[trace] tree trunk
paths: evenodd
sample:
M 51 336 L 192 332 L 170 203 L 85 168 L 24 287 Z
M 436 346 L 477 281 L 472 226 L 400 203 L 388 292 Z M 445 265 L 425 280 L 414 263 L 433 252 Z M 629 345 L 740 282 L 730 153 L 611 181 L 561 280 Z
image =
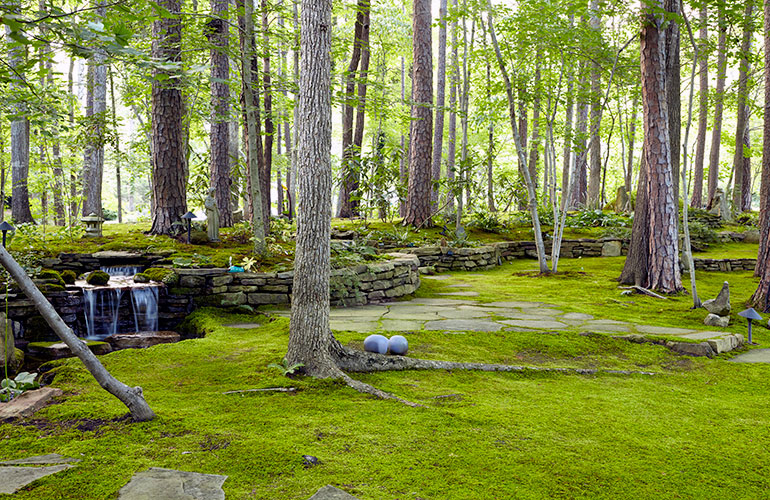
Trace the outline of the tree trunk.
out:
M 301 15 L 301 49 L 302 53 L 299 84 L 300 92 L 297 120 L 298 131 L 297 152 L 298 224 L 289 344 L 286 359 L 287 364 L 304 363 L 303 371 L 309 375 L 322 378 L 341 377 L 342 373 L 331 356 L 330 347 L 332 340 L 329 323 L 329 301 L 331 198 L 331 90 L 331 0 L 303 0 Z
M 441 164 L 443 149 L 445 93 L 446 83 L 446 58 L 447 36 L 446 18 L 447 14 L 447 0 L 441 0 L 439 14 L 439 35 L 438 58 L 436 92 L 436 106 L 435 123 L 433 135 L 432 177 L 433 185 L 431 191 L 431 204 L 433 211 L 437 208 L 439 196 L 438 183 L 440 179 L 441 171 Z
M 665 50 L 666 80 L 666 86 L 668 109 L 670 148 L 673 188 L 677 221 L 679 218 L 679 179 L 681 159 L 681 76 L 680 53 L 680 31 L 679 26 L 675 19 L 668 19 L 665 34 L 666 41 Z M 664 0 L 664 7 L 666 11 L 678 16 L 681 10 L 680 0 Z
M 262 21 L 263 43 L 262 49 L 263 53 L 263 66 L 264 132 L 263 160 L 260 169 L 260 191 L 262 203 L 262 210 L 265 232 L 269 234 L 269 221 L 271 213 L 271 198 L 272 158 L 274 127 L 272 104 L 272 98 L 270 64 L 270 45 L 269 41 L 268 0 L 262 0 Z M 261 140 L 259 135 L 256 140 Z
M 601 175 L 602 170 L 600 134 L 602 113 L 601 108 L 601 65 L 595 61 L 591 63 L 591 94 L 590 147 L 590 161 L 588 191 L 588 206 L 593 209 L 601 209 L 600 193 Z M 601 22 L 599 16 L 599 7 L 598 0 L 591 0 L 590 9 L 590 23 L 591 29 L 599 33 L 601 32 Z
M 570 206 L 571 209 L 586 207 L 588 196 L 588 178 L 587 154 L 584 154 L 587 148 L 587 143 L 586 139 L 589 109 L 589 105 L 584 96 L 584 92 L 588 86 L 587 64 L 581 60 L 579 74 L 578 105 L 578 114 L 576 128 L 576 138 L 574 144 L 576 161 L 575 174 L 575 179 L 573 180 L 572 195 Z
M 726 43 L 728 26 L 725 17 L 725 7 L 721 5 L 718 6 L 719 26 L 719 35 L 717 51 L 717 76 L 714 100 L 714 121 L 712 131 L 711 146 L 709 160 L 708 189 L 707 208 L 711 209 L 719 180 L 719 161 L 720 153 L 722 120 L 727 63 L 727 58 Z
M 212 19 L 207 24 L 207 36 L 211 45 L 210 53 L 211 61 L 211 82 L 210 151 L 210 187 L 215 188 L 215 197 L 219 213 L 220 227 L 231 227 L 233 223 L 231 198 L 232 178 L 230 167 L 230 133 L 229 129 L 230 109 L 230 88 L 227 82 L 230 74 L 229 61 L 229 23 L 227 18 L 228 0 L 210 0 Z
M 28 118 L 19 118 L 12 121 L 10 126 L 11 138 L 11 173 L 12 185 L 11 216 L 14 223 L 34 223 L 29 204 L 28 182 L 29 164 L 29 130 L 30 126 Z M 9 49 L 9 63 L 11 70 L 11 80 L 9 85 L 11 93 L 21 92 L 24 87 L 23 79 L 20 75 L 26 59 L 26 48 L 20 45 Z M 24 116 L 26 112 L 26 106 L 23 102 L 13 106 L 14 113 L 20 116 Z M 18 12 L 20 8 L 18 2 L 8 6 L 9 12 Z M 6 25 L 6 33 L 10 35 L 10 27 Z
M 528 165 L 529 175 L 532 180 L 535 189 L 537 192 L 538 182 L 538 177 L 537 172 L 538 168 L 540 144 L 540 124 L 541 102 L 541 73 L 540 60 L 543 52 L 538 48 L 536 55 L 536 67 L 533 82 L 533 103 L 532 126 L 531 143 L 529 147 L 529 156 Z
M 574 134 L 572 129 L 573 125 L 574 103 L 574 67 L 570 66 L 568 70 L 565 110 L 564 137 L 562 171 L 562 190 L 561 203 L 560 207 L 563 209 L 565 205 L 569 207 L 571 196 L 571 192 L 574 188 L 569 183 L 573 181 L 570 177 L 570 171 L 572 163 L 573 139 Z
M 115 166 L 116 170 L 117 198 L 117 213 L 118 223 L 122 223 L 122 197 L 121 174 L 121 156 L 119 143 L 118 124 L 116 116 L 116 102 L 114 88 L 113 72 L 111 66 L 109 69 L 110 92 L 111 100 L 111 110 L 113 127 L 116 132 L 115 135 Z
M 733 209 L 736 214 L 742 212 L 744 206 L 743 193 L 745 180 L 750 185 L 750 171 L 747 179 L 744 160 L 748 154 L 748 150 L 744 151 L 745 135 L 747 134 L 748 114 L 748 84 L 750 65 L 748 58 L 750 52 L 753 33 L 751 28 L 753 8 L 753 0 L 746 0 L 744 16 L 744 28 L 741 47 L 737 96 L 736 141 L 735 152 L 733 162 L 734 180 L 732 196 Z
M 628 210 L 632 209 L 630 198 L 632 190 L 632 184 L 634 160 L 634 155 L 638 101 L 637 95 L 635 93 L 632 103 L 632 112 L 629 127 L 629 139 L 628 154 L 624 178 L 624 183 L 626 191 L 629 196 L 629 205 Z
M 641 66 L 642 98 L 644 129 L 644 154 L 648 172 L 648 194 L 650 235 L 648 288 L 667 293 L 673 293 L 683 290 L 678 262 L 678 223 L 675 194 L 673 190 L 668 111 L 665 52 L 665 38 L 660 31 L 665 19 L 658 10 L 662 5 L 662 0 L 642 0 Z
M 83 175 L 83 195 L 82 216 L 93 214 L 102 217 L 102 183 L 104 167 L 104 149 L 105 135 L 107 71 L 106 52 L 102 49 L 97 49 L 91 57 L 88 63 L 88 76 L 87 100 L 85 116 L 90 119 L 88 138 L 84 154 Z M 103 19 L 106 13 L 105 6 L 100 2 L 96 11 L 98 18 Z
M 407 208 L 404 223 L 418 227 L 431 226 L 431 211 L 430 202 L 431 198 L 432 120 L 432 54 L 431 31 L 431 4 L 429 0 L 413 0 L 413 78 L 411 119 L 410 130 L 410 148 Z
M 75 174 L 74 169 L 70 169 L 69 203 L 68 205 L 69 213 L 69 224 L 74 226 L 78 212 L 77 195 L 77 180 Z M 71 57 L 69 62 L 68 79 L 68 94 L 73 96 L 74 68 L 75 57 Z M 74 128 L 75 124 L 74 111 L 74 100 L 70 100 L 68 107 L 68 122 L 70 127 Z M 72 148 L 70 148 L 70 152 L 72 155 Z
M 764 119 L 762 167 L 760 197 L 760 239 L 757 263 L 754 275 L 761 278 L 760 283 L 751 300 L 752 304 L 765 312 L 768 310 L 768 298 L 770 298 L 770 235 L 770 113 L 765 110 Z M 764 0 L 764 105 L 766 110 L 770 107 L 770 0 Z
M 448 128 L 446 176 L 450 186 L 447 196 L 447 211 L 451 213 L 454 209 L 454 193 L 452 188 L 452 184 L 455 179 L 456 159 L 456 150 L 457 114 L 456 110 L 457 102 L 457 96 L 459 88 L 459 71 L 457 29 L 457 19 L 452 22 L 451 32 L 452 42 L 452 53 L 450 73 L 449 121 Z M 457 0 L 453 0 L 453 7 L 457 9 Z
M 699 85 L 699 113 L 698 134 L 696 140 L 696 148 L 693 177 L 693 190 L 691 204 L 692 208 L 703 208 L 703 195 L 702 197 L 704 174 L 705 148 L 708 123 L 708 100 L 709 95 L 708 62 L 708 19 L 707 4 L 703 2 L 700 8 L 699 54 L 700 60 L 699 70 L 700 74 Z
M 743 158 L 740 166 L 742 170 L 741 195 L 741 203 L 737 210 L 741 212 L 746 212 L 751 210 L 752 196 L 752 188 L 751 157 L 747 154 Z M 747 108 L 747 121 L 742 142 L 744 151 L 750 151 L 751 145 L 749 119 L 748 120 L 749 111 Z
M 187 212 L 186 198 L 185 159 L 184 144 L 182 138 L 182 95 L 176 84 L 176 75 L 170 71 L 156 68 L 154 72 L 155 77 L 152 82 L 152 141 L 153 169 L 152 176 L 153 194 L 152 198 L 153 216 L 150 234 L 177 234 L 180 230 L 180 226 L 174 226 L 173 222 L 181 222 L 181 216 Z M 179 0 L 160 0 L 158 5 L 169 12 L 168 17 L 162 16 L 153 22 L 152 56 L 156 60 L 174 63 L 181 62 L 181 5 Z M 158 79 L 163 74 L 167 79 Z
M 72 331 L 61 318 L 53 307 L 21 267 L 4 248 L 0 247 L 0 262 L 57 335 L 81 361 L 102 387 L 122 402 L 129 410 L 133 420 L 139 422 L 151 420 L 156 416 L 143 397 L 141 387 L 129 387 L 113 377 L 104 367 L 83 341 L 77 338 Z

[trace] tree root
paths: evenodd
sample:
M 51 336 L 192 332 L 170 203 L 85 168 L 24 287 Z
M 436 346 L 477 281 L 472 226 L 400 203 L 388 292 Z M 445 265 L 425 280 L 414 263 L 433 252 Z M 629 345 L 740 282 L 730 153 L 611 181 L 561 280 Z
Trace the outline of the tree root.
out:
M 342 378 L 348 386 L 362 393 L 372 395 L 380 399 L 385 399 L 394 400 L 411 407 L 424 407 L 424 405 L 412 402 L 376 388 L 370 385 L 354 379 L 343 373 Z

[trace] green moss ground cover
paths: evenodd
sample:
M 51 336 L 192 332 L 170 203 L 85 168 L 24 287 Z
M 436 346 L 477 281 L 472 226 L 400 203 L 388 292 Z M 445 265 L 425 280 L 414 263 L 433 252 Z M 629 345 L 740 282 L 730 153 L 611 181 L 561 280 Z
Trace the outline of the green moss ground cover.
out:
M 221 326 L 236 322 L 253 322 L 255 318 L 202 309 L 189 322 L 207 337 L 143 350 L 120 351 L 100 358 L 117 377 L 131 385 L 141 385 L 158 419 L 137 425 L 123 420 L 125 408 L 98 387 L 77 361 L 62 362 L 54 383 L 66 391 L 64 402 L 47 408 L 22 425 L 0 425 L 0 459 L 55 452 L 83 459 L 78 467 L 41 480 L 14 499 L 112 499 L 133 473 L 153 466 L 229 475 L 224 487 L 229 498 L 305 499 L 323 484 L 335 484 L 363 499 L 579 498 L 762 498 L 770 485 L 770 417 L 766 412 L 770 367 L 729 363 L 727 354 L 711 360 L 677 356 L 661 346 L 633 344 L 604 335 L 581 335 L 575 332 L 538 334 L 507 332 L 454 334 L 422 331 L 410 334 L 411 355 L 434 359 L 501 362 L 530 366 L 617 369 L 655 372 L 657 376 L 601 374 L 590 376 L 530 372 L 502 374 L 451 371 L 359 374 L 357 378 L 426 406 L 417 409 L 364 396 L 337 383 L 284 377 L 266 365 L 282 358 L 288 339 L 288 320 L 278 318 L 258 329 L 246 330 Z M 565 276 L 533 278 L 534 261 L 520 261 L 489 272 L 458 274 L 481 292 L 481 300 L 541 300 L 601 317 L 675 326 L 696 326 L 704 311 L 688 316 L 686 295 L 664 302 L 639 296 L 619 297 L 614 279 L 623 259 L 580 259 L 561 262 Z M 715 294 L 723 278 L 731 279 L 735 296 L 745 296 L 754 285 L 748 273 L 702 274 L 699 282 L 706 296 Z M 294 386 L 296 393 L 255 393 L 223 395 L 226 390 Z M 341 342 L 359 346 L 365 334 L 336 332 Z M 441 285 L 425 281 L 420 295 L 435 295 Z M 305 469 L 302 454 L 317 456 L 322 465 Z M 755 338 L 762 343 L 767 331 L 760 329 Z

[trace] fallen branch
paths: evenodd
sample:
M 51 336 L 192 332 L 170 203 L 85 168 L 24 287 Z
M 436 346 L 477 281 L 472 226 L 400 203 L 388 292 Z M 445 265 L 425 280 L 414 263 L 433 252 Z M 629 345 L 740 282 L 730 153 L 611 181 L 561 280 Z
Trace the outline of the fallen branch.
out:
M 628 287 L 618 287 L 625 290 L 633 290 L 639 293 L 660 299 L 667 300 L 668 298 L 664 296 L 658 294 L 646 288 L 636 285 Z
M 292 387 L 273 387 L 271 388 L 260 388 L 239 390 L 227 391 L 222 393 L 223 395 L 236 394 L 256 392 L 282 392 L 287 393 L 296 391 L 296 388 Z

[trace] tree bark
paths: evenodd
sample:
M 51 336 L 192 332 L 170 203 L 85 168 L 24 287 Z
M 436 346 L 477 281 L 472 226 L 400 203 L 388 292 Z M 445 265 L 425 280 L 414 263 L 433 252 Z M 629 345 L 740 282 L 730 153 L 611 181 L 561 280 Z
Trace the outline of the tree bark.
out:
M 111 66 L 109 69 L 110 92 L 111 100 L 111 110 L 113 127 L 116 132 L 115 135 L 115 167 L 116 171 L 117 197 L 117 215 L 118 223 L 122 223 L 122 197 L 121 174 L 121 164 L 120 141 L 118 132 L 118 124 L 116 114 L 116 101 L 115 97 L 113 73 Z
M 410 148 L 407 208 L 404 223 L 416 227 L 431 226 L 430 202 L 431 198 L 432 122 L 432 106 L 433 102 L 432 85 L 431 5 L 430 0 L 413 0 L 413 79 L 410 136 Z
M 574 81 L 575 77 L 574 70 L 574 66 L 569 66 L 567 80 L 568 81 L 566 93 L 564 135 L 562 171 L 562 192 L 560 208 L 564 209 L 565 205 L 569 207 L 571 199 L 571 192 L 574 188 L 570 183 L 574 180 L 570 178 L 570 171 L 572 163 L 573 141 L 574 136 L 573 129 L 574 99 Z
M 9 273 L 56 334 L 83 363 L 100 385 L 104 389 L 117 398 L 129 409 L 132 419 L 138 422 L 148 421 L 154 418 L 155 414 L 143 398 L 142 390 L 139 386 L 131 388 L 114 378 L 104 367 L 83 341 L 77 338 L 72 331 L 61 318 L 53 307 L 21 267 L 5 249 L 0 246 L 0 263 Z
M 704 1 L 700 8 L 699 52 L 700 60 L 699 70 L 700 74 L 699 83 L 699 113 L 698 134 L 696 140 L 696 147 L 693 176 L 693 190 L 691 204 L 692 208 L 703 208 L 703 191 L 705 148 L 708 123 L 708 110 L 709 90 L 708 67 L 708 16 L 707 5 Z
M 750 68 L 749 57 L 753 33 L 751 27 L 751 20 L 753 12 L 753 0 L 746 0 L 744 15 L 744 28 L 741 46 L 737 95 L 736 144 L 733 162 L 734 180 L 732 196 L 733 209 L 736 214 L 742 212 L 744 208 L 744 201 L 743 196 L 744 188 L 743 184 L 747 180 L 750 187 L 750 170 L 747 179 L 744 160 L 749 150 L 744 150 L 745 138 L 743 137 L 747 134 L 748 110 L 748 76 Z
M 208 29 L 207 34 L 211 47 L 210 51 L 211 63 L 211 82 L 210 151 L 210 186 L 215 188 L 215 197 L 220 216 L 220 227 L 231 227 L 233 223 L 232 216 L 232 202 L 231 198 L 232 180 L 230 165 L 230 133 L 229 129 L 230 111 L 230 91 L 228 80 L 230 75 L 229 60 L 229 23 L 227 18 L 228 0 L 210 0 L 212 18 L 207 24 Z
M 171 235 L 180 232 L 182 226 L 173 226 L 174 222 L 181 222 L 181 216 L 187 212 L 186 198 L 185 159 L 184 144 L 182 138 L 182 95 L 175 83 L 176 71 L 155 69 L 152 84 L 152 141 L 153 167 L 152 177 L 153 191 L 152 201 L 153 209 L 153 219 L 150 233 Z M 162 16 L 153 23 L 152 55 L 156 60 L 177 64 L 181 62 L 181 5 L 179 0 L 162 0 L 157 4 L 168 11 L 169 17 Z
M 262 0 L 261 6 L 262 10 L 263 56 L 263 78 L 264 122 L 264 145 L 262 150 L 263 158 L 260 168 L 260 191 L 262 203 L 262 211 L 265 234 L 269 233 L 269 223 L 271 212 L 271 198 L 272 158 L 274 127 L 272 104 L 272 89 L 270 67 L 270 48 L 268 14 L 268 0 Z M 256 140 L 261 141 L 259 135 Z
M 632 190 L 632 184 L 634 161 L 634 155 L 638 101 L 637 95 L 635 94 L 632 101 L 632 113 L 630 118 L 629 131 L 629 139 L 628 154 L 624 178 L 624 183 L 626 191 L 629 196 L 629 210 L 632 209 L 630 198 Z
M 602 167 L 600 134 L 602 113 L 601 94 L 601 65 L 595 61 L 591 63 L 591 91 L 590 148 L 590 162 L 588 188 L 588 206 L 593 209 L 601 209 L 600 189 Z M 591 0 L 590 9 L 590 27 L 601 36 L 601 22 L 599 16 L 599 7 L 598 0 Z
M 665 53 L 665 35 L 660 31 L 664 21 L 656 8 L 661 6 L 661 0 L 642 0 L 643 15 L 641 41 L 641 71 L 645 161 L 648 169 L 648 194 L 650 235 L 648 288 L 666 293 L 674 293 L 683 290 L 678 262 L 678 223 L 676 201 L 677 197 L 673 190 L 669 127 Z
M 455 178 L 456 161 L 457 115 L 456 109 L 457 103 L 457 96 L 459 89 L 459 71 L 457 31 L 457 19 L 452 22 L 451 32 L 452 42 L 452 52 L 450 74 L 449 119 L 447 145 L 446 176 L 450 186 L 447 196 L 447 211 L 451 213 L 454 209 L 454 193 L 452 187 L 452 183 Z M 457 9 L 457 0 L 453 0 L 453 7 Z
M 443 149 L 445 93 L 446 83 L 446 63 L 447 29 L 446 23 L 447 11 L 447 0 L 441 0 L 439 14 L 439 37 L 436 94 L 435 124 L 433 134 L 432 178 L 431 201 L 433 211 L 437 208 L 439 196 L 438 183 L 440 179 L 441 171 L 441 164 Z
M 770 239 L 770 112 L 767 111 L 770 107 L 770 0 L 764 0 L 764 103 L 765 109 L 763 127 L 763 146 L 760 200 L 760 239 L 757 263 L 754 275 L 761 278 L 760 283 L 751 300 L 755 307 L 760 306 L 761 310 L 767 312 L 770 293 Z
M 576 164 L 571 197 L 570 209 L 586 207 L 588 199 L 588 170 L 587 159 L 588 155 L 583 153 L 587 150 L 587 133 L 589 109 L 589 105 L 584 96 L 584 92 L 589 86 L 587 70 L 587 64 L 581 60 L 579 73 L 578 96 L 577 106 L 578 112 L 576 127 L 576 137 L 574 141 L 574 150 Z
M 718 14 L 719 36 L 717 50 L 717 77 L 714 98 L 714 121 L 712 131 L 711 144 L 709 160 L 708 187 L 707 208 L 711 208 L 719 181 L 719 163 L 721 140 L 722 117 L 723 113 L 725 81 L 726 81 L 727 57 L 726 45 L 727 33 L 727 22 L 725 18 L 725 7 L 719 4 L 718 9 Z
M 538 174 L 537 176 L 539 158 L 540 142 L 540 124 L 541 102 L 541 73 L 540 60 L 543 52 L 538 48 L 536 52 L 535 72 L 533 82 L 533 102 L 531 142 L 529 148 L 529 156 L 528 165 L 529 175 L 532 180 L 535 189 L 537 192 L 538 182 Z
M 82 216 L 93 214 L 102 217 L 102 184 L 104 165 L 104 147 L 105 137 L 107 73 L 106 52 L 102 49 L 97 49 L 90 58 L 88 70 L 89 74 L 85 117 L 90 118 L 90 128 L 84 155 L 83 174 L 83 195 Z M 96 11 L 99 18 L 104 18 L 106 10 L 101 1 Z
M 331 88 L 331 0 L 303 0 L 301 14 L 300 99 L 297 120 L 298 133 L 297 152 L 297 203 L 298 215 L 295 267 L 289 342 L 286 360 L 287 364 L 304 363 L 303 372 L 318 378 L 341 377 L 342 373 L 331 356 L 330 349 L 332 338 L 329 323 L 330 226 L 331 222 Z
M 669 19 L 665 30 L 666 44 L 665 49 L 666 79 L 669 127 L 670 148 L 673 188 L 677 221 L 679 210 L 679 179 L 681 159 L 681 74 L 680 51 L 680 29 L 678 23 L 675 19 Z M 679 16 L 681 11 L 681 5 L 680 0 L 664 0 L 664 8 L 670 13 Z

